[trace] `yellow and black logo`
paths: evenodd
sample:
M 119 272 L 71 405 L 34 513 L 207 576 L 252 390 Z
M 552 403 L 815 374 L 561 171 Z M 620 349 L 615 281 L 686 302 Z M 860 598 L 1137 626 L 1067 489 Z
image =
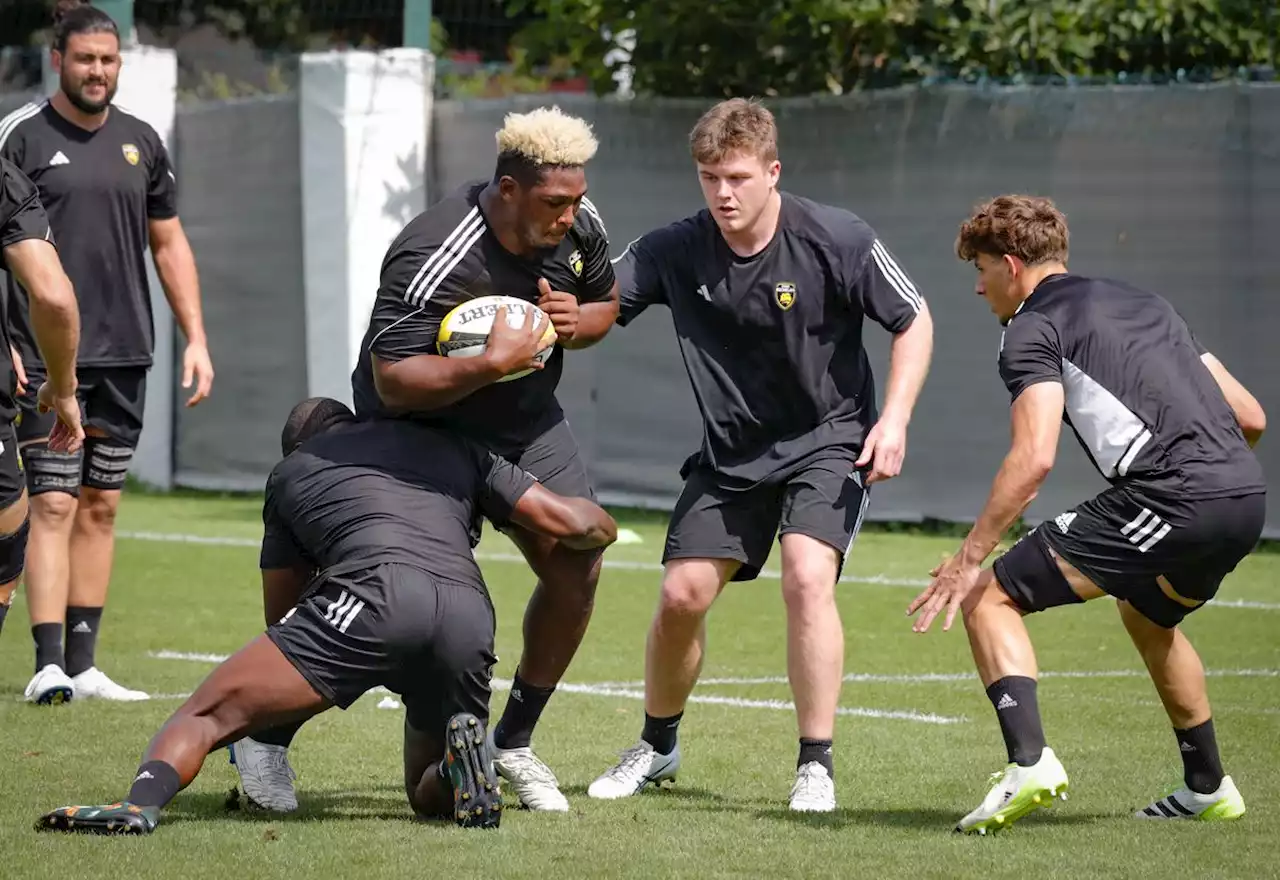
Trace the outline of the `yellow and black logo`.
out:
M 139 163 L 140 155 L 138 148 L 132 143 L 123 144 L 121 148 L 125 159 L 130 164 L 135 166 Z
M 580 251 L 575 249 L 571 254 L 569 258 L 569 265 L 575 276 L 580 276 L 583 270 L 584 262 Z
M 788 310 L 794 303 L 797 293 L 797 288 L 794 282 L 780 282 L 775 285 L 775 300 L 781 309 Z

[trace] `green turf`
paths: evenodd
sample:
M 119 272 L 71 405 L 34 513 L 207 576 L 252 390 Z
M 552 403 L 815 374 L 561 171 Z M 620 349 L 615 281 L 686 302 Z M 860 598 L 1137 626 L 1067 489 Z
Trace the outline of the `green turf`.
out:
M 962 838 L 950 829 L 984 795 L 987 775 L 1003 764 L 1003 747 L 988 704 L 977 681 L 847 683 L 843 707 L 926 713 L 964 719 L 947 725 L 849 715 L 838 721 L 836 759 L 839 812 L 827 817 L 797 817 L 785 810 L 796 750 L 791 711 L 702 703 L 690 705 L 681 732 L 685 765 L 676 788 L 610 804 L 588 801 L 584 788 L 639 734 L 641 703 L 632 697 L 563 692 L 553 698 L 534 741 L 571 798 L 569 816 L 510 811 L 496 834 L 411 822 L 400 785 L 401 712 L 376 708 L 383 695 L 369 694 L 346 713 L 330 712 L 305 728 L 293 747 L 302 810 L 282 819 L 228 811 L 223 803 L 236 778 L 223 753 L 212 755 L 197 782 L 177 798 L 150 839 L 123 840 L 36 834 L 31 824 L 47 808 L 122 798 L 146 742 L 179 701 L 171 696 L 132 706 L 84 702 L 43 710 L 19 701 L 32 664 L 21 593 L 0 639 L 0 836 L 4 877 L 308 877 L 555 876 L 662 877 L 1277 877 L 1280 787 L 1280 610 L 1206 607 L 1185 626 L 1211 671 L 1219 741 L 1250 812 L 1229 825 L 1138 823 L 1128 814 L 1179 782 L 1181 762 L 1150 683 L 1141 677 L 1045 677 L 1040 692 L 1047 733 L 1071 775 L 1072 798 L 994 838 Z M 118 681 L 165 696 L 191 691 L 211 667 L 197 662 L 154 659 L 156 651 L 232 652 L 261 629 L 260 591 L 252 546 L 169 543 L 135 538 L 121 540 L 99 658 Z M 614 546 L 603 580 L 591 629 L 568 677 L 574 684 L 639 681 L 644 638 L 656 596 L 662 525 L 647 515 L 631 523 L 642 543 Z M 915 591 L 909 587 L 847 582 L 838 593 L 846 634 L 846 671 L 892 675 L 970 671 L 964 631 L 914 636 L 903 610 Z M 776 578 L 729 588 L 711 614 L 706 678 L 776 677 L 786 672 L 783 611 Z M 1048 672 L 1141 670 L 1109 600 L 1031 619 L 1042 668 Z M 179 533 L 252 541 L 260 529 L 256 498 L 133 497 L 125 500 L 119 526 L 125 533 Z M 853 578 L 919 579 L 956 540 L 869 532 L 862 537 L 846 569 Z M 497 675 L 509 678 L 518 655 L 521 612 L 533 581 L 526 568 L 500 559 L 512 548 L 490 534 L 481 548 L 499 619 Z M 1248 559 L 1222 590 L 1222 599 L 1279 603 L 1280 554 Z M 696 694 L 759 701 L 788 701 L 783 684 L 705 684 Z

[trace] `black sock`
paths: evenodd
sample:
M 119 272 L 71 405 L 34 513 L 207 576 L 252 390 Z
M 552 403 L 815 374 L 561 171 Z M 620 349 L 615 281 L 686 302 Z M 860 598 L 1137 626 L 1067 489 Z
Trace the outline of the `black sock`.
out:
M 54 665 L 65 671 L 65 660 L 63 650 L 63 625 L 59 623 L 45 623 L 33 625 L 31 629 L 35 647 L 35 666 L 37 672 L 49 665 Z
M 531 741 L 532 733 L 555 687 L 548 688 L 534 686 L 522 681 L 518 669 L 513 680 L 511 692 L 502 716 L 493 732 L 494 745 L 501 749 L 527 748 Z
M 4 621 L 7 615 L 10 606 L 6 604 L 0 604 L 0 632 L 2 632 L 3 628 Z
M 1180 752 L 1184 765 L 1184 779 L 1187 785 L 1192 791 L 1203 794 L 1211 794 L 1218 789 L 1224 777 L 1212 718 L 1201 724 L 1187 729 L 1173 729 L 1179 743 Z
M 98 632 L 103 611 L 102 607 L 68 607 L 66 618 L 66 673 L 73 677 L 95 666 L 95 651 Z
M 797 768 L 812 762 L 817 762 L 825 768 L 830 778 L 834 779 L 832 739 L 821 740 L 801 737 L 799 741 L 800 745 L 797 763 Z
M 260 743 L 277 746 L 288 747 L 305 721 L 299 721 L 286 724 L 279 725 L 252 733 L 248 737 Z
M 986 691 L 995 709 L 1008 752 L 1008 760 L 1021 766 L 1032 766 L 1038 762 L 1046 744 L 1037 703 L 1037 680 L 1021 676 L 1008 676 L 993 683 Z
M 163 807 L 177 794 L 181 787 L 178 772 L 172 765 L 162 761 L 147 761 L 140 766 L 127 798 L 129 803 L 142 807 Z
M 644 726 L 641 736 L 642 740 L 652 746 L 657 753 L 663 755 L 669 755 L 674 749 L 677 742 L 678 726 L 682 717 L 682 712 L 673 716 L 661 718 L 656 718 L 646 713 Z

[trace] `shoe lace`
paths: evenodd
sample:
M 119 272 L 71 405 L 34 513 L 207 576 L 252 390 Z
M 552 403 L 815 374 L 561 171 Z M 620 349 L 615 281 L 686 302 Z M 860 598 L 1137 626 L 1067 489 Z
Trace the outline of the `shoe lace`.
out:
M 510 754 L 505 758 L 512 774 L 518 776 L 523 783 L 543 784 L 558 787 L 558 781 L 549 767 L 531 751 L 519 751 Z
M 287 752 L 283 749 L 278 750 L 273 749 L 265 754 L 262 761 L 262 773 L 270 785 L 291 786 L 297 775 L 289 763 Z
M 652 761 L 653 750 L 644 744 L 637 744 L 623 751 L 620 755 L 619 763 L 606 774 L 613 780 L 626 780 L 641 774 L 645 768 L 645 763 Z
M 798 769 L 796 779 L 793 785 L 792 797 L 807 798 L 815 798 L 823 795 L 830 786 L 832 782 L 819 763 L 809 763 Z

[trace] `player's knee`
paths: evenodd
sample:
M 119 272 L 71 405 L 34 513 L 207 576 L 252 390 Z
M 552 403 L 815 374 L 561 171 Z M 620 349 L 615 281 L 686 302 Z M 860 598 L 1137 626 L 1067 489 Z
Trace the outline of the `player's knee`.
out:
M 84 463 L 82 479 L 84 486 L 106 492 L 116 492 L 124 488 L 134 452 L 133 448 L 111 437 L 89 436 L 84 441 Z
M 660 612 L 665 615 L 700 617 L 707 612 L 718 593 L 721 585 L 713 569 L 690 564 L 669 566 L 663 581 L 660 602 Z
M 36 523 L 36 527 L 43 530 L 60 530 L 68 529 L 76 513 L 78 504 L 78 487 L 76 495 L 63 491 L 48 490 L 38 493 L 33 492 L 30 498 L 31 519 Z
M 79 500 L 77 515 L 82 525 L 98 531 L 113 531 L 118 510 L 119 496 L 117 492 L 104 492 L 86 487 Z
M 785 604 L 791 610 L 828 606 L 834 602 L 836 577 L 839 560 L 838 554 L 830 547 L 815 544 L 806 548 L 806 552 L 784 559 L 782 581 L 782 591 Z
M 973 619 L 989 609 L 996 608 L 1012 608 L 1021 614 L 1025 613 L 1001 586 L 993 570 L 988 568 L 981 572 L 977 586 L 961 603 L 962 620 L 967 624 Z

